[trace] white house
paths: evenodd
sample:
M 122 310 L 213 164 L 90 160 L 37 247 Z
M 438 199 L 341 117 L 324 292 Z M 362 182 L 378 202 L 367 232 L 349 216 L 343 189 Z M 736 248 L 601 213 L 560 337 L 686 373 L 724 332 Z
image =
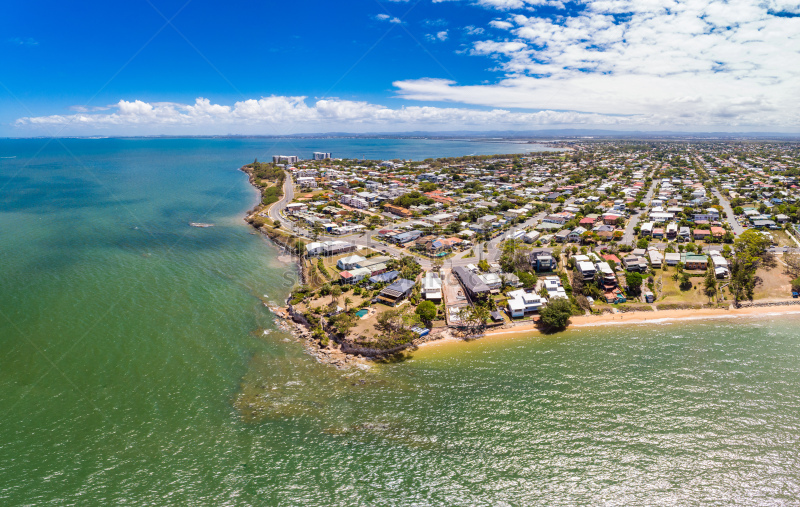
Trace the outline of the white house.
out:
M 317 187 L 317 183 L 315 178 L 311 177 L 298 177 L 296 180 L 297 185 L 301 187 L 306 187 L 313 188 Z
M 366 258 L 358 255 L 352 255 L 339 259 L 337 263 L 337 268 L 341 270 L 350 270 L 356 267 L 362 262 L 366 260 Z
M 442 281 L 438 274 L 430 271 L 426 272 L 425 276 L 422 280 L 422 293 L 426 300 L 439 301 L 442 299 Z
M 523 317 L 527 313 L 538 311 L 546 304 L 547 300 L 532 291 L 531 292 L 521 289 L 509 292 L 507 301 L 509 313 L 512 317 Z

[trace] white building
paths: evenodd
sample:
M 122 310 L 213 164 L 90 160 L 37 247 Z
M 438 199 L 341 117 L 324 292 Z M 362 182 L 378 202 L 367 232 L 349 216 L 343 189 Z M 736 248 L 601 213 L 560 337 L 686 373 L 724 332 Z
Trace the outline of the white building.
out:
M 369 207 L 369 204 L 366 200 L 356 196 L 346 195 L 347 194 L 340 196 L 339 201 L 340 203 L 359 209 L 365 209 Z
M 275 155 L 273 158 L 273 164 L 295 164 L 299 161 L 297 156 L 293 156 Z
M 313 160 L 321 160 L 330 159 L 331 157 L 331 153 L 327 152 L 314 152 L 313 155 Z
M 509 313 L 512 317 L 523 317 L 527 313 L 538 311 L 546 304 L 547 300 L 534 292 L 528 292 L 525 290 L 522 289 L 509 292 L 507 301 Z
M 356 268 L 362 262 L 366 260 L 366 258 L 358 255 L 352 255 L 339 259 L 337 263 L 337 268 L 341 270 L 350 270 Z
M 433 272 L 426 272 L 425 276 L 422 280 L 422 293 L 426 300 L 441 301 L 442 297 L 442 282 L 438 274 Z
M 286 214 L 289 215 L 305 211 L 307 211 L 308 206 L 304 203 L 291 203 L 286 206 L 285 211 Z
M 311 177 L 298 177 L 296 180 L 297 185 L 301 187 L 308 187 L 313 188 L 317 187 L 317 183 L 315 178 Z

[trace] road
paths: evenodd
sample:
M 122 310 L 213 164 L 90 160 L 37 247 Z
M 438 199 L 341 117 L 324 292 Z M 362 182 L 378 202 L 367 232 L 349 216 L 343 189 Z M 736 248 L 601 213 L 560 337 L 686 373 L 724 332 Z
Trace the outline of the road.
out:
M 514 232 L 538 225 L 548 212 L 541 212 L 531 218 L 490 240 L 487 252 L 483 252 L 483 243 L 476 244 L 473 248 L 474 256 L 465 258 L 469 251 L 456 253 L 454 257 L 445 259 L 443 267 L 450 269 L 457 266 L 464 266 L 477 263 L 481 259 L 485 259 L 489 262 L 495 262 L 499 259 L 501 252 L 498 244 Z M 368 247 L 398 257 L 409 255 L 413 256 L 420 264 L 423 269 L 427 270 L 431 268 L 433 264 L 431 259 L 417 255 L 389 244 L 373 239 L 374 231 L 365 231 L 364 233 L 345 236 L 332 236 L 321 234 L 316 235 L 316 241 L 341 240 L 347 241 L 362 247 Z M 288 174 L 284 186 L 284 197 L 269 208 L 268 215 L 270 219 L 280 221 L 284 228 L 311 242 L 315 236 L 313 231 L 304 228 L 289 220 L 283 215 L 283 211 L 288 203 L 294 198 L 294 190 L 291 178 Z M 793 249 L 777 247 L 771 250 L 775 253 L 800 253 L 800 248 Z M 649 205 L 653 198 L 656 182 L 654 181 L 645 198 L 645 204 Z M 640 219 L 639 215 L 634 215 L 631 219 L 628 226 L 631 232 Z M 724 208 L 730 209 L 729 202 L 717 195 Z M 574 198 L 570 198 L 563 204 L 567 205 L 574 203 Z M 559 205 L 555 203 L 551 205 L 550 212 Z M 732 223 L 743 230 L 733 219 Z M 665 248 L 667 244 L 662 244 L 661 249 Z M 731 211 L 729 217 L 733 216 Z M 705 252 L 710 248 L 706 247 Z
M 646 207 L 641 209 L 638 213 L 633 214 L 629 220 L 622 237 L 621 242 L 623 244 L 633 244 L 635 239 L 635 232 L 634 230 L 640 221 L 642 216 L 650 205 L 654 195 L 655 188 L 658 182 L 654 179 L 645 197 L 644 203 Z
M 738 222 L 732 209 L 729 201 L 721 194 L 717 188 L 713 188 L 712 192 L 719 200 L 720 204 L 725 212 L 726 213 L 728 222 L 731 226 L 735 235 L 738 236 L 742 234 L 745 230 Z
M 294 198 L 294 189 L 291 174 L 285 172 L 286 177 L 284 183 L 282 199 L 270 206 L 268 213 L 268 218 L 284 223 L 286 220 L 282 213 L 290 201 L 291 202 Z

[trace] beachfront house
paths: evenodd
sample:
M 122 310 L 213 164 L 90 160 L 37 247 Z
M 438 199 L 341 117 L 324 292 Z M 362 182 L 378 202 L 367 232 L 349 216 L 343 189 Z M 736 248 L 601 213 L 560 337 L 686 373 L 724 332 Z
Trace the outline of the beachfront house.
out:
M 349 270 L 354 268 L 358 266 L 362 262 L 366 260 L 366 258 L 358 255 L 352 255 L 339 259 L 337 263 L 337 268 L 340 270 Z
M 686 270 L 703 270 L 707 269 L 708 263 L 708 259 L 706 255 L 702 254 L 684 253 L 682 256 L 682 261 L 684 265 Z
M 358 283 L 367 278 L 371 276 L 371 272 L 369 269 L 361 268 L 353 268 L 353 269 L 340 272 L 340 280 L 342 284 L 354 284 Z
M 546 298 L 539 296 L 534 290 L 526 290 L 520 289 L 508 293 L 507 305 L 509 316 L 516 318 L 524 317 L 527 314 L 538 311 L 547 303 Z
M 323 242 L 313 242 L 306 245 L 306 255 L 310 257 L 322 255 L 327 256 L 336 255 L 353 251 L 356 249 L 356 245 L 343 241 L 327 241 Z
M 438 274 L 431 271 L 427 272 L 422 280 L 422 295 L 426 300 L 437 301 L 441 301 L 442 297 L 442 281 Z
M 626 270 L 630 271 L 639 272 L 643 272 L 647 271 L 648 267 L 648 263 L 645 258 L 637 255 L 629 255 L 622 259 L 623 264 Z
M 404 279 L 401 278 L 385 288 L 379 293 L 378 300 L 381 302 L 390 306 L 395 306 L 410 295 L 416 283 L 412 280 Z
M 589 261 L 578 261 L 575 265 L 578 271 L 582 277 L 584 281 L 593 281 L 597 271 L 596 267 L 594 263 Z
M 669 266 L 675 266 L 681 262 L 681 254 L 677 252 L 669 252 L 665 254 L 665 263 Z
M 452 269 L 452 272 L 457 278 L 464 289 L 465 293 L 474 299 L 478 299 L 488 296 L 491 290 L 477 274 L 463 266 L 457 266 Z

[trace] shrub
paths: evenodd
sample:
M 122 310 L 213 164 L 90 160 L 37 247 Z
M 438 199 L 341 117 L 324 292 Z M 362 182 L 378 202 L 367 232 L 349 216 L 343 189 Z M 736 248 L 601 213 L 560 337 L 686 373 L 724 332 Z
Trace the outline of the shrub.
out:
M 543 323 L 550 328 L 559 330 L 566 328 L 573 311 L 572 304 L 569 300 L 558 298 L 560 299 L 551 300 L 540 312 L 542 324 Z

